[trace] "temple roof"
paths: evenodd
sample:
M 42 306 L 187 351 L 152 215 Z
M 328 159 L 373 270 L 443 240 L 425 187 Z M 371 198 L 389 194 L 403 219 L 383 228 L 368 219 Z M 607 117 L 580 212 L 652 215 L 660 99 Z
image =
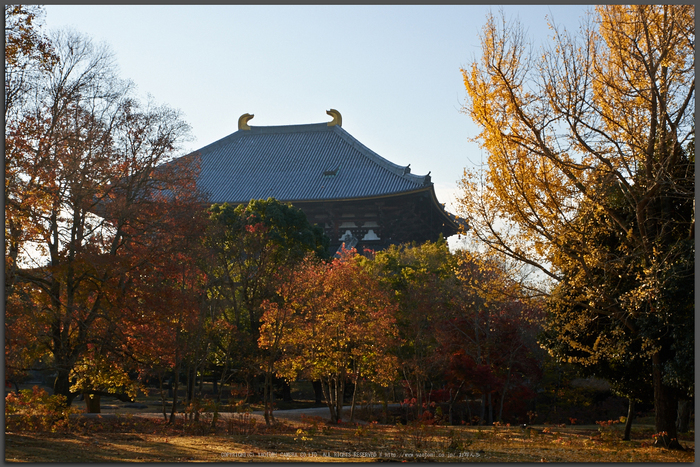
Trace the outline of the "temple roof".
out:
M 419 176 L 410 173 L 410 168 L 397 165 L 383 158 L 366 147 L 347 132 L 335 121 L 330 123 L 278 126 L 248 126 L 244 121 L 239 130 L 197 151 L 201 159 L 201 170 L 198 180 L 198 188 L 208 195 L 208 201 L 214 203 L 244 203 L 254 199 L 266 199 L 270 197 L 286 202 L 353 199 L 408 193 L 427 189 L 432 186 L 429 175 Z

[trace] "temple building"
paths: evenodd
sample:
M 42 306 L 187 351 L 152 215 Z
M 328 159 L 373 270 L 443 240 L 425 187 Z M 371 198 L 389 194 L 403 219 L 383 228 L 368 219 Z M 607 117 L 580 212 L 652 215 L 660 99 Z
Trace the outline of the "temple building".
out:
M 399 166 L 374 153 L 342 128 L 342 116 L 335 110 L 330 110 L 331 122 L 324 123 L 277 126 L 251 126 L 247 123 L 254 115 L 246 114 L 239 118 L 238 131 L 198 150 L 201 165 L 197 185 L 210 203 L 242 204 L 254 199 L 276 198 L 303 210 L 312 224 L 320 224 L 330 238 L 332 251 L 339 249 L 343 243 L 349 248 L 380 250 L 392 244 L 431 241 L 457 234 L 463 222 L 445 210 L 436 197 L 430 175 L 411 174 L 410 166 Z

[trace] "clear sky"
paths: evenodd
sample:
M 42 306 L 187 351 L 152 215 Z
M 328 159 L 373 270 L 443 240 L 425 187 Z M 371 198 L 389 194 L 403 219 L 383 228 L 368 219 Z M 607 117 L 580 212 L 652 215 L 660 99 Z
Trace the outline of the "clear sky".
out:
M 47 5 L 45 23 L 47 29 L 73 28 L 99 42 L 107 42 L 115 53 L 123 77 L 133 80 L 142 96 L 150 93 L 157 102 L 179 109 L 192 127 L 193 140 L 187 147 L 193 151 L 237 131 L 237 120 L 244 112 L 256 115 L 249 123 L 254 126 L 304 124 L 331 121 L 324 111 L 334 108 L 342 114 L 343 128 L 372 150 L 396 164 L 411 165 L 412 174 L 431 174 L 439 201 L 455 212 L 454 202 L 463 170 L 483 159 L 477 144 L 468 140 L 479 132 L 468 116 L 460 112 L 466 94 L 460 73 L 480 52 L 479 34 L 488 12 L 498 13 L 499 6 L 479 5 L 384 5 L 307 6 L 183 5 L 94 5 Z M 514 5 L 503 7 L 507 17 L 518 17 L 537 46 L 550 35 L 546 16 L 573 31 L 588 6 Z

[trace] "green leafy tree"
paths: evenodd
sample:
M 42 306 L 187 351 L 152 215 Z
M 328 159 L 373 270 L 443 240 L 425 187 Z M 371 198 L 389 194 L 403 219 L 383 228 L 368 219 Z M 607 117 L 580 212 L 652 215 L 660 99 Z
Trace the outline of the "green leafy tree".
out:
M 578 213 L 575 222 L 580 223 L 580 231 L 586 234 L 582 237 L 570 237 L 569 249 L 584 248 L 588 245 L 595 245 L 598 251 L 596 261 L 589 261 L 589 270 L 585 272 L 568 262 L 562 265 L 563 278 L 548 298 L 548 313 L 544 331 L 539 340 L 557 360 L 574 364 L 581 375 L 599 377 L 609 381 L 615 393 L 628 399 L 629 407 L 625 430 L 625 439 L 629 440 L 635 402 L 653 401 L 652 363 L 649 353 L 642 348 L 642 338 L 621 320 L 605 320 L 582 303 L 597 302 L 599 307 L 613 310 L 617 305 L 616 301 L 635 290 L 637 283 L 636 278 L 641 275 L 640 266 L 629 253 L 609 217 L 603 210 L 582 206 Z M 614 185 L 606 185 L 599 188 L 602 193 L 606 193 L 606 204 L 614 209 L 617 216 L 632 224 L 636 221 L 633 213 L 625 212 L 626 205 L 621 200 L 621 191 Z
M 440 378 L 442 370 L 441 362 L 436 358 L 438 347 L 435 330 L 437 325 L 449 316 L 454 305 L 454 298 L 458 293 L 459 281 L 455 275 L 456 259 L 450 252 L 446 241 L 429 242 L 419 245 L 392 246 L 377 253 L 368 267 L 379 279 L 385 288 L 393 293 L 398 306 L 396 318 L 400 338 L 398 347 L 392 350 L 398 359 L 408 399 L 415 399 L 416 417 L 429 393 L 431 382 Z
M 248 204 L 236 206 L 227 204 L 210 206 L 210 222 L 205 242 L 214 258 L 207 268 L 210 277 L 209 303 L 214 310 L 212 319 L 221 319 L 227 323 L 232 331 L 225 336 L 220 336 L 216 341 L 217 354 L 224 356 L 225 367 L 221 368 L 223 374 L 228 372 L 227 368 L 235 366 L 248 383 L 254 382 L 260 371 L 261 362 L 257 342 L 259 338 L 263 301 L 276 297 L 280 270 L 292 268 L 309 253 L 322 257 L 328 257 L 329 240 L 320 227 L 309 223 L 304 213 L 299 209 L 271 198 L 267 200 L 251 200 Z
M 247 204 L 235 206 L 227 204 L 213 206 L 209 209 L 211 222 L 207 243 L 217 259 L 212 272 L 217 281 L 212 285 L 212 292 L 232 309 L 231 319 L 233 324 L 240 329 L 246 329 L 253 334 L 257 333 L 260 323 L 260 304 L 273 293 L 275 286 L 273 280 L 274 274 L 280 267 L 298 262 L 310 251 L 322 256 L 327 256 L 328 240 L 320 227 L 310 225 L 303 211 L 271 198 L 267 200 L 252 200 Z

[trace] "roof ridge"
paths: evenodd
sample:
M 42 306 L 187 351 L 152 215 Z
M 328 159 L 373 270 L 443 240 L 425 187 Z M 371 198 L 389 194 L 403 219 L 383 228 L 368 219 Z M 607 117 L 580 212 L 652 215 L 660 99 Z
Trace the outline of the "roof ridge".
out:
M 204 152 L 215 148 L 220 145 L 228 143 L 235 139 L 251 134 L 263 134 L 286 133 L 292 133 L 297 132 L 300 130 L 329 131 L 333 128 L 327 125 L 327 123 L 314 123 L 312 124 L 276 125 L 262 126 L 257 126 L 249 125 L 250 130 L 238 130 L 228 135 L 201 148 L 196 151 Z
M 275 125 L 259 126 L 249 125 L 250 130 L 237 130 L 240 131 L 252 134 L 282 133 L 305 131 L 319 131 L 330 130 L 333 128 L 325 122 L 321 123 L 300 124 L 286 125 Z

